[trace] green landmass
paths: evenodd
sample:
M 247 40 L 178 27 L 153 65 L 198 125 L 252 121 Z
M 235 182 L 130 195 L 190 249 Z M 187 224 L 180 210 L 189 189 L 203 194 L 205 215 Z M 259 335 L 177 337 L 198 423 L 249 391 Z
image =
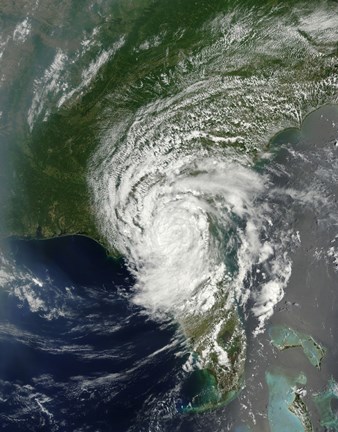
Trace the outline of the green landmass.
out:
M 227 404 L 235 398 L 243 386 L 243 377 L 246 354 L 246 336 L 238 314 L 235 308 L 225 313 L 224 299 L 222 303 L 218 302 L 207 312 L 203 314 L 190 315 L 181 321 L 182 327 L 190 343 L 193 353 L 193 358 L 196 368 L 190 375 L 183 391 L 188 394 L 189 402 L 182 408 L 186 412 L 201 412 Z
M 149 0 L 112 1 L 108 20 L 103 19 L 101 33 L 102 45 L 108 48 L 123 35 L 127 35 L 126 42 L 113 59 L 103 66 L 99 75 L 82 96 L 77 95 L 59 109 L 52 105 L 48 121 L 37 121 L 31 132 L 28 127 L 24 109 L 26 102 L 25 84 L 31 82 L 34 70 L 29 62 L 17 80 L 21 85 L 14 85 L 9 96 L 8 122 L 5 126 L 8 152 L 6 158 L 10 166 L 10 178 L 4 180 L 8 186 L 9 194 L 3 201 L 4 224 L 0 224 L 0 235 L 36 238 L 47 238 L 69 234 L 86 234 L 108 247 L 105 240 L 97 229 L 86 178 L 89 160 L 100 143 L 101 134 L 105 130 L 107 118 L 118 121 L 128 113 L 133 112 L 155 99 L 176 93 L 175 82 L 169 87 L 163 86 L 157 90 L 161 74 L 170 72 L 180 59 L 185 50 L 191 52 L 201 43 L 200 34 L 196 29 L 226 6 L 223 0 L 199 2 L 199 7 L 195 7 L 195 2 L 175 0 L 168 2 Z M 29 58 L 38 57 L 40 51 L 49 51 L 52 43 L 48 35 L 53 29 L 43 21 L 39 33 L 34 40 Z M 136 52 L 135 48 L 146 38 L 163 33 L 167 34 L 161 46 L 148 51 Z M 77 26 L 85 20 L 80 4 L 69 12 L 69 19 L 78 20 Z M 181 28 L 186 28 L 184 35 L 179 38 L 173 35 Z M 9 4 L 7 9 L 9 14 L 21 13 Z M 98 24 L 93 17 L 93 22 L 83 22 L 86 26 Z M 55 45 L 68 42 L 60 39 L 53 41 Z

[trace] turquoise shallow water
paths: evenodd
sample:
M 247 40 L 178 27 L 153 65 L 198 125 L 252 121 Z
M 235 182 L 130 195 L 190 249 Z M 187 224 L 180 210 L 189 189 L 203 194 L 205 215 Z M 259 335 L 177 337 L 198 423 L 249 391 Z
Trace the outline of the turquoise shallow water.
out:
M 320 393 L 315 396 L 315 403 L 320 414 L 321 421 L 320 422 L 322 426 L 330 430 L 334 430 L 334 431 L 338 430 L 338 419 L 334 409 L 333 410 L 332 403 L 333 401 L 337 400 L 338 396 L 337 391 L 337 383 L 332 379 L 330 379 L 326 388 Z
M 3 354 L 2 397 L 3 410 L 9 412 L 4 428 L 12 432 L 22 431 L 27 405 L 34 413 L 29 430 L 193 431 L 303 431 L 299 418 L 287 408 L 294 398 L 294 386 L 305 387 L 301 396 L 316 431 L 337 427 L 335 413 L 329 406 L 332 401 L 331 377 L 337 381 L 337 218 L 338 150 L 337 77 L 338 9 L 336 1 L 155 1 L 151 0 L 61 2 L 3 1 L 0 7 L 0 227 L 3 234 L 56 235 L 77 231 L 95 233 L 107 247 L 123 255 L 130 283 L 121 279 L 113 295 L 107 287 L 108 281 L 92 282 L 85 266 L 79 287 L 69 278 L 67 262 L 81 254 L 67 246 L 59 252 L 67 271 L 52 258 L 40 268 L 29 260 L 21 265 L 2 247 L 0 277 L 4 305 L 1 310 L 1 342 L 12 348 Z M 245 344 L 245 367 L 233 402 L 223 405 L 214 373 L 216 363 L 219 374 L 236 366 L 236 355 Z M 267 327 L 292 329 L 291 342 L 303 346 L 281 350 L 272 346 Z M 29 355 L 32 371 L 8 366 L 23 346 Z M 206 402 L 219 407 L 200 414 L 185 411 L 193 399 L 201 412 Z M 60 327 L 60 335 L 48 345 L 41 332 Z M 238 332 L 226 331 L 226 319 L 236 312 Z M 116 300 L 125 314 L 118 323 L 112 315 Z M 313 340 L 326 350 L 319 369 L 319 353 Z M 60 278 L 54 283 L 49 273 L 54 268 Z M 48 358 L 55 358 L 55 369 L 48 368 Z M 84 401 L 94 401 L 87 415 Z M 71 389 L 70 399 L 63 399 L 66 387 Z M 296 382 L 302 371 L 307 382 Z M 26 327 L 27 321 L 37 323 L 33 329 Z M 133 319 L 141 323 L 136 332 Z M 74 301 L 79 300 L 80 317 Z
M 304 386 L 306 383 L 306 376 L 301 374 L 293 378 L 288 377 L 281 374 L 272 373 L 268 372 L 266 375 L 266 379 L 269 390 L 269 404 L 268 413 L 271 431 L 275 432 L 284 431 L 304 432 L 305 429 L 300 419 L 289 410 L 289 406 L 294 402 L 295 396 L 295 391 L 294 393 L 295 386 L 299 385 Z
M 322 360 L 325 355 L 325 349 L 316 343 L 316 341 L 311 337 L 307 335 L 302 334 L 292 329 L 285 327 L 273 327 L 269 329 L 269 333 L 273 344 L 280 350 L 292 348 L 300 347 L 312 365 L 320 369 L 320 365 Z

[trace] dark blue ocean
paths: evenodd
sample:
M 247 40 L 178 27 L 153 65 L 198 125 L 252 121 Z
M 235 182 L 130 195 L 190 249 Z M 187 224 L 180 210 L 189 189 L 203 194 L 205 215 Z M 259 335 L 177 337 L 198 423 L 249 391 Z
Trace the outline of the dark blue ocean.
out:
M 22 300 L 14 287 L 0 292 L 0 423 L 3 431 L 50 431 L 54 430 L 75 431 L 125 431 L 137 424 L 137 431 L 150 422 L 148 415 L 142 421 L 142 412 L 146 407 L 148 398 L 162 398 L 168 390 L 174 387 L 177 372 L 184 360 L 184 356 L 179 359 L 175 355 L 178 350 L 176 328 L 169 324 L 154 322 L 129 300 L 134 281 L 123 260 L 110 258 L 101 246 L 86 237 L 72 236 L 44 241 L 29 241 L 10 239 L 6 245 L 15 264 L 17 274 L 25 275 L 27 284 L 35 301 Z M 19 276 L 13 283 L 18 284 L 23 279 Z

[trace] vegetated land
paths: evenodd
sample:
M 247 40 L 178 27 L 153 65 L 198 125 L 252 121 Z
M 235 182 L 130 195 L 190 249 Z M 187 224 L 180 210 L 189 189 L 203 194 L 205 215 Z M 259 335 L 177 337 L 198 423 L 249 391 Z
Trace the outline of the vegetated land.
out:
M 91 237 L 106 246 L 106 242 L 98 232 L 91 206 L 86 176 L 89 159 L 99 143 L 101 132 L 126 112 L 132 112 L 158 96 L 160 90 L 162 98 L 176 90 L 171 86 L 154 91 L 163 72 L 169 73 L 187 49 L 190 53 L 201 42 L 196 29 L 208 19 L 224 8 L 224 1 L 204 2 L 196 8 L 193 1 L 182 2 L 178 0 L 166 3 L 149 0 L 124 2 L 120 1 L 111 6 L 111 14 L 101 23 L 96 22 L 96 15 L 87 25 L 102 25 L 102 45 L 108 48 L 122 35 L 127 35 L 125 43 L 112 59 L 99 70 L 99 74 L 82 95 L 76 95 L 58 109 L 51 101 L 51 113 L 46 120 L 38 118 L 31 131 L 27 125 L 28 100 L 32 98 L 36 90 L 33 83 L 40 56 L 59 46 L 68 46 L 67 34 L 51 40 L 53 29 L 53 17 L 41 15 L 32 40 L 21 60 L 21 67 L 11 58 L 6 64 L 8 74 L 13 74 L 13 84 L 6 94 L 6 115 L 2 120 L 5 125 L 0 132 L 6 166 L 1 171 L 2 187 L 3 191 L 0 227 L 1 237 L 10 236 L 47 238 L 61 235 L 82 233 Z M 143 40 L 161 32 L 168 35 L 159 47 L 154 47 L 151 52 L 134 50 Z M 80 8 L 68 11 L 69 25 L 86 20 Z M 22 14 L 20 10 L 9 4 L 5 12 L 18 20 Z M 187 29 L 183 36 L 173 38 L 173 34 L 181 27 Z

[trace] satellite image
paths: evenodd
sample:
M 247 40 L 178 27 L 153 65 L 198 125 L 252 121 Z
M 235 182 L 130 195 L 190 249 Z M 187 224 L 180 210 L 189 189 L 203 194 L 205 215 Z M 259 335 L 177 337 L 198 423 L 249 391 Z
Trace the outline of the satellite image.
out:
M 13 432 L 338 432 L 338 1 L 327 0 L 0 0 L 0 430 Z

